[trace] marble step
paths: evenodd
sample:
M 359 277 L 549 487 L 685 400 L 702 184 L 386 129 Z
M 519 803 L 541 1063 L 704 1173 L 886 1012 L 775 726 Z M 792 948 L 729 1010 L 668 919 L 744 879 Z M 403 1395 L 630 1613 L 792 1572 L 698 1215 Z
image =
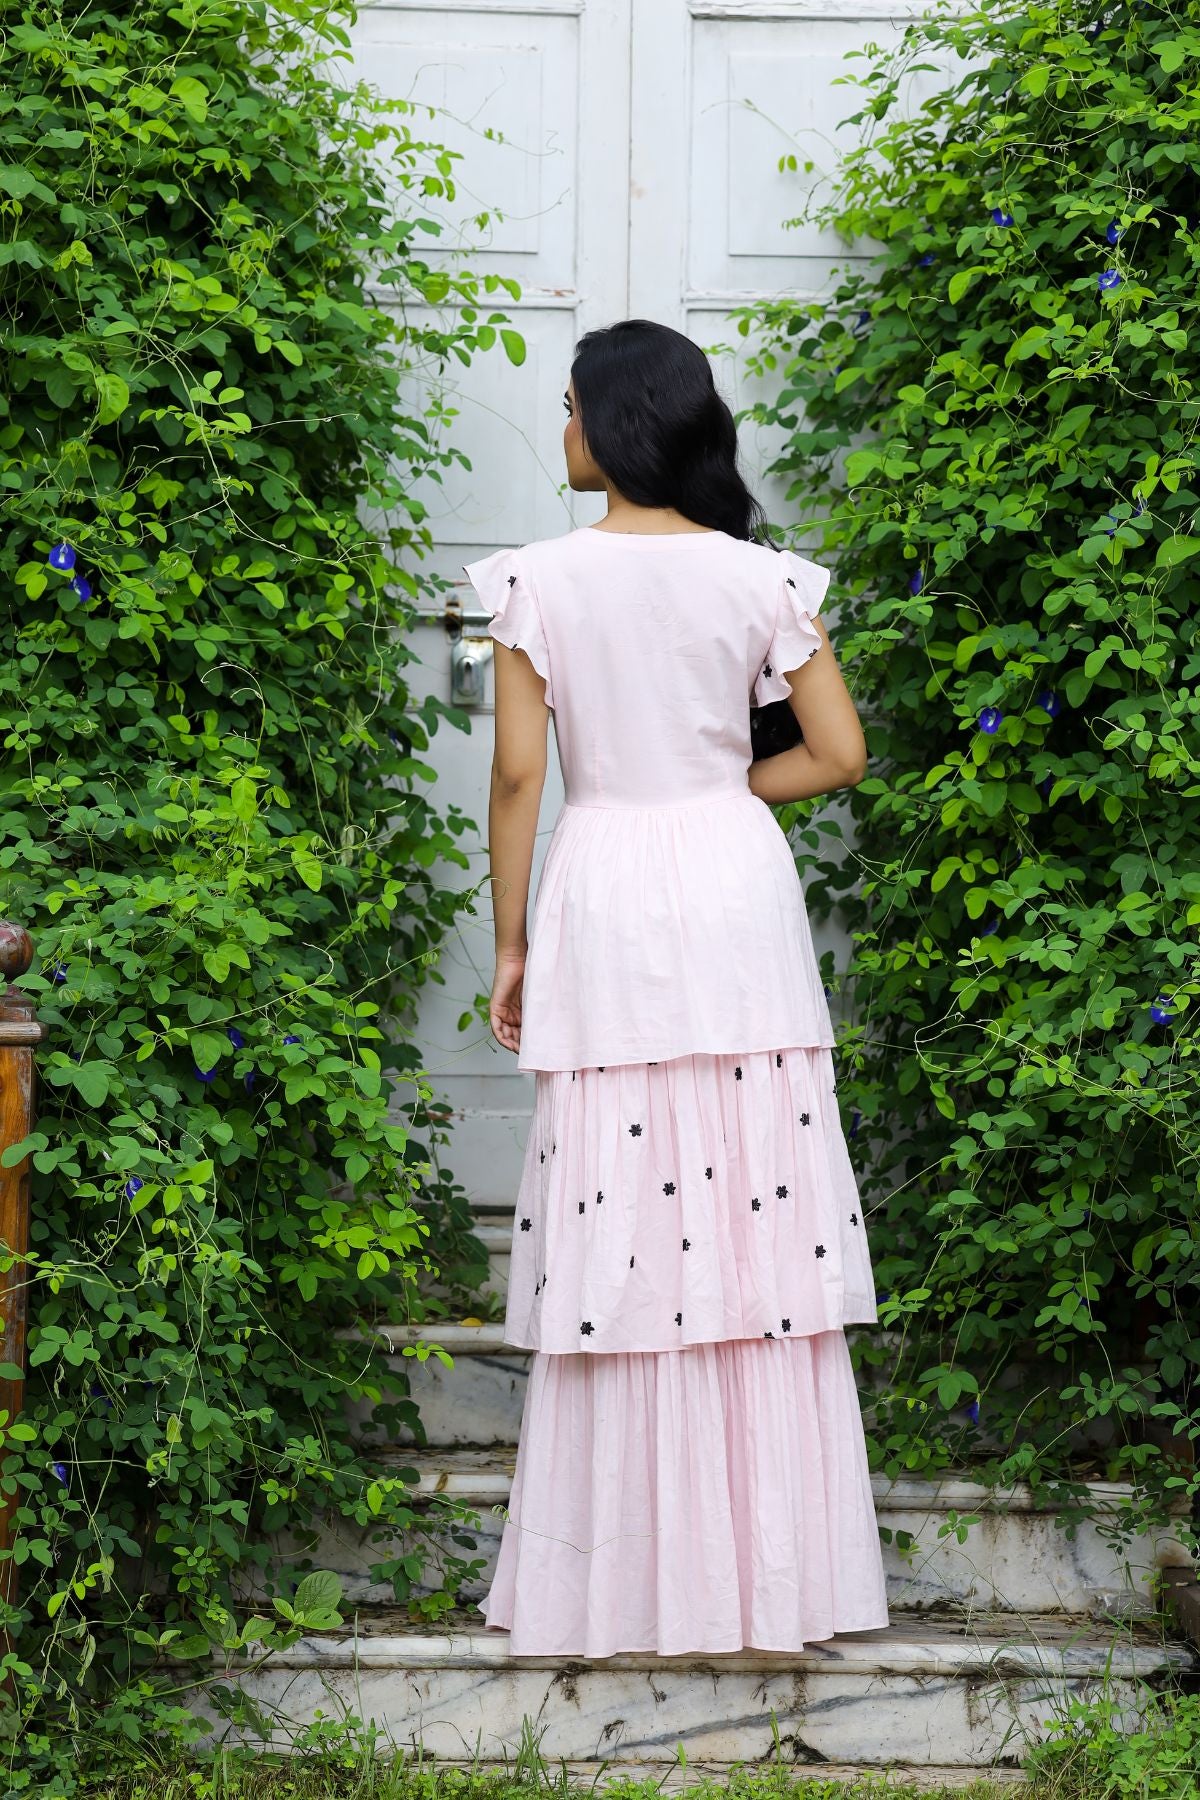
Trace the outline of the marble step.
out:
M 437 1632 L 413 1626 L 393 1611 L 363 1610 L 344 1629 L 309 1637 L 262 1662 L 252 1659 L 226 1671 L 254 1703 L 280 1717 L 276 1748 L 305 1723 L 346 1710 L 375 1725 L 397 1746 L 437 1758 L 493 1758 L 513 1751 L 531 1734 L 544 1757 L 587 1764 L 642 1765 L 683 1749 L 688 1759 L 724 1765 L 770 1761 L 870 1769 L 903 1767 L 978 1770 L 1018 1765 L 1026 1749 L 1074 1697 L 1104 1692 L 1117 1702 L 1128 1728 L 1137 1723 L 1142 1685 L 1163 1686 L 1195 1673 L 1200 1661 L 1190 1647 L 1165 1641 L 1142 1626 L 1098 1628 L 1091 1620 L 977 1614 L 969 1621 L 908 1617 L 881 1631 L 842 1635 L 794 1653 L 759 1651 L 668 1656 L 631 1652 L 604 1658 L 510 1656 L 507 1632 L 455 1624 Z M 213 1719 L 213 1738 L 229 1728 Z
M 1147 1617 L 1157 1609 L 1151 1584 L 1161 1568 L 1188 1561 L 1177 1537 L 1170 1531 L 1134 1539 L 1122 1555 L 1107 1534 L 1129 1501 L 1129 1487 L 1114 1483 L 1088 1484 L 1099 1518 L 1079 1524 L 1072 1539 L 1056 1524 L 1053 1512 L 1036 1502 L 1028 1487 L 993 1490 L 967 1479 L 894 1479 L 878 1473 L 872 1480 L 890 1611 L 905 1613 L 932 1609 L 1090 1616 L 1100 1618 Z M 455 1547 L 456 1556 L 482 1559 L 483 1570 L 458 1589 L 464 1602 L 482 1599 L 492 1578 L 515 1462 L 515 1446 L 423 1451 L 394 1449 L 385 1463 L 410 1483 L 416 1497 L 433 1502 L 439 1495 L 461 1501 L 476 1511 L 480 1525 L 467 1531 L 477 1548 Z M 386 1605 L 395 1599 L 388 1583 L 371 1580 L 370 1567 L 405 1551 L 405 1542 L 339 1521 L 324 1528 L 316 1544 L 305 1547 L 314 1567 L 336 1570 L 352 1604 Z M 277 1558 L 300 1554 L 295 1540 L 276 1540 Z M 428 1592 L 442 1583 L 433 1570 L 416 1592 Z

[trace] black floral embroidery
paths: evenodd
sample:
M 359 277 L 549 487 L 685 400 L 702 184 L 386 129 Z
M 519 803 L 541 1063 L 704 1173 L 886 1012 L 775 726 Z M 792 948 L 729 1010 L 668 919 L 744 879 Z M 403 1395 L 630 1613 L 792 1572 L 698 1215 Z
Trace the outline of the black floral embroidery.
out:
M 634 1123 L 629 1126 L 630 1135 L 636 1137 L 641 1135 L 642 1127 L 640 1123 Z
M 815 1248 L 815 1254 L 818 1259 L 820 1259 L 824 1257 L 826 1253 L 824 1245 L 818 1244 Z
M 663 1184 L 663 1194 L 670 1195 L 676 1191 L 674 1182 L 668 1181 Z
M 810 1122 L 810 1116 L 807 1112 L 803 1112 L 800 1116 L 799 1122 L 804 1126 L 808 1126 Z
M 790 1318 L 783 1318 L 781 1322 L 782 1328 L 784 1332 L 790 1332 L 791 1327 Z
M 545 1153 L 543 1148 L 539 1153 L 539 1161 L 544 1164 L 545 1158 Z
M 795 588 L 796 585 L 794 579 L 790 577 L 785 577 L 786 584 Z
M 774 1338 L 774 1333 L 769 1330 L 764 1330 L 764 1338 Z
M 510 587 L 515 584 L 517 577 L 515 574 L 510 574 L 507 578 Z
M 578 1204 L 578 1213 L 583 1214 L 585 1210 L 585 1202 L 581 1201 Z
M 596 1199 L 597 1204 L 602 1202 L 604 1197 L 602 1190 L 597 1190 Z
M 690 1248 L 690 1240 L 685 1237 L 682 1240 L 682 1248 L 686 1253 Z
M 760 1210 L 761 1204 L 760 1200 L 756 1197 L 751 1200 L 752 1210 Z
M 810 658 L 815 652 L 817 647 L 815 646 L 808 652 Z
M 681 1312 L 677 1312 L 675 1316 L 675 1321 L 677 1325 L 681 1325 L 682 1317 Z
M 770 677 L 773 672 L 770 664 L 768 662 L 763 665 L 762 673 L 764 677 Z
M 599 1065 L 599 1071 L 604 1072 L 606 1065 Z
M 711 1180 L 713 1175 L 712 1165 L 705 1167 L 705 1177 Z
M 556 1152 L 556 1143 L 552 1141 L 552 1154 Z
M 527 1231 L 531 1229 L 532 1220 L 528 1217 L 523 1217 L 520 1222 L 520 1229 L 523 1231 Z
M 572 1078 L 573 1082 L 576 1080 L 577 1072 L 572 1070 Z
M 742 1079 L 742 1069 L 740 1065 L 736 1065 L 734 1072 L 735 1079 L 740 1080 Z
M 857 1212 L 850 1215 L 850 1221 L 853 1226 L 857 1227 L 859 1223 Z
M 634 1257 L 632 1254 L 628 1265 L 632 1268 L 634 1265 Z
M 586 1320 L 581 1323 L 580 1330 L 584 1335 L 588 1335 L 592 1334 L 593 1326 L 591 1321 Z
M 540 1283 L 535 1283 L 535 1297 L 540 1290 Z
M 776 1057 L 776 1066 L 781 1068 L 782 1064 L 782 1057 L 781 1053 L 777 1052 Z
M 776 1187 L 776 1198 L 787 1198 L 788 1190 L 786 1185 L 781 1184 Z
M 547 1278 L 544 1270 L 542 1278 L 542 1287 L 545 1287 Z

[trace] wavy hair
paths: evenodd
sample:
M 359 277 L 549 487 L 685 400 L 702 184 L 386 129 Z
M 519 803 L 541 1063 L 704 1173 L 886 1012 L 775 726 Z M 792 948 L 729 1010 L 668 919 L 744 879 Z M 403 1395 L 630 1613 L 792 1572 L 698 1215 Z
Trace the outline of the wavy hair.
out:
M 632 318 L 588 331 L 578 340 L 570 370 L 586 451 L 624 498 L 637 505 L 673 508 L 695 523 L 720 530 L 733 537 L 779 547 L 769 536 L 766 510 L 748 488 L 738 468 L 739 448 L 733 414 L 716 389 L 708 357 L 694 342 L 676 330 L 648 319 Z

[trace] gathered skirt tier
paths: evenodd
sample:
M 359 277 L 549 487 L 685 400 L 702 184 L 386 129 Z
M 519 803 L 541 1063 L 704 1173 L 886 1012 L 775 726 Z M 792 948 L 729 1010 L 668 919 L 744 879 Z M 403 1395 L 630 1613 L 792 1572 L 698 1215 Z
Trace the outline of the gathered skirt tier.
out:
M 798 1653 L 808 1643 L 889 1623 L 860 1404 L 843 1326 L 877 1319 L 865 1224 L 837 1104 L 831 1048 L 795 1046 L 740 1054 L 698 1053 L 656 1062 L 540 1071 L 514 1218 L 505 1341 L 533 1351 L 511 1492 L 494 1577 L 480 1610 L 488 1626 L 507 1630 L 510 1655 L 602 1657 L 632 1650 L 668 1655 L 760 1649 Z

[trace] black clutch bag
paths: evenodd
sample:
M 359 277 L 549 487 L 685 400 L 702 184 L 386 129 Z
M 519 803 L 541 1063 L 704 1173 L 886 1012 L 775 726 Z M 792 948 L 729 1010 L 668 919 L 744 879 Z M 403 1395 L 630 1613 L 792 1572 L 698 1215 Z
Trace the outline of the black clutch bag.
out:
M 803 734 L 789 700 L 776 700 L 750 709 L 750 731 L 753 760 L 769 757 L 793 747 L 803 741 Z

